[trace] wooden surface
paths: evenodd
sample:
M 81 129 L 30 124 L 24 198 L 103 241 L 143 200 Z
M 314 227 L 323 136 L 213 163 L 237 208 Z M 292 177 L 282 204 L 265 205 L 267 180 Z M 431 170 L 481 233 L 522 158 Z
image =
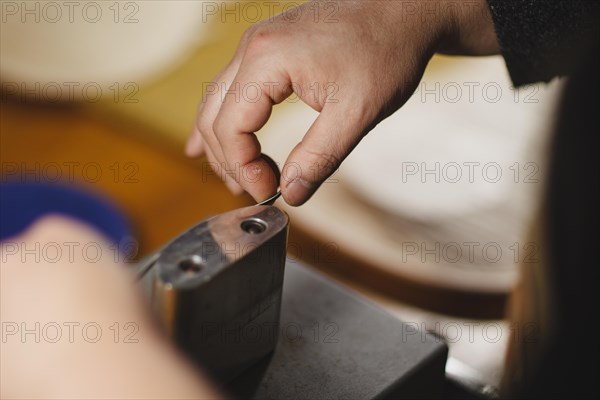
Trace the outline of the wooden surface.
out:
M 110 199 L 125 212 L 133 227 L 140 246 L 140 256 L 145 255 L 196 222 L 209 216 L 253 203 L 249 196 L 233 197 L 218 178 L 204 170 L 202 161 L 186 159 L 182 150 L 170 143 L 158 141 L 157 137 L 125 123 L 116 123 L 89 115 L 89 110 L 84 106 L 47 106 L 19 103 L 3 102 L 0 108 L 0 154 L 3 181 L 35 182 L 49 177 L 51 181 L 60 176 L 63 183 L 81 185 Z

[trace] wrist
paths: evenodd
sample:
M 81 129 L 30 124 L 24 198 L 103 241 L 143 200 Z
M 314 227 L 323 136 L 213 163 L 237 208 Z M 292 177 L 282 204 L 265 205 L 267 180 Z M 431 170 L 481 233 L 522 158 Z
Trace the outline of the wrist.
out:
M 500 53 L 500 47 L 496 35 L 494 25 L 487 1 L 488 0 L 440 0 L 440 6 L 443 10 L 444 16 L 447 20 L 445 33 L 440 41 L 437 52 L 446 54 L 461 55 L 491 55 Z

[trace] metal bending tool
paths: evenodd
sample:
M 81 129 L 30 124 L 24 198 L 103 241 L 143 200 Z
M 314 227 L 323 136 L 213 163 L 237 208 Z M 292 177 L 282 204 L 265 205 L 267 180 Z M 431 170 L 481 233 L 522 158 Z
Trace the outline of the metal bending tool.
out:
M 285 213 L 272 206 L 256 205 L 225 213 L 206 220 L 189 229 L 139 265 L 137 272 L 154 311 L 174 342 L 231 393 L 241 398 L 271 399 L 342 398 L 370 399 L 431 398 L 438 396 L 442 390 L 447 352 L 445 344 L 433 336 L 399 320 L 368 301 L 293 259 L 285 259 L 289 219 Z
M 231 211 L 206 220 L 186 231 L 140 265 L 137 273 L 153 308 L 169 336 L 190 356 L 221 382 L 227 382 L 273 351 L 277 342 L 289 220 L 287 215 L 276 207 L 257 205 Z

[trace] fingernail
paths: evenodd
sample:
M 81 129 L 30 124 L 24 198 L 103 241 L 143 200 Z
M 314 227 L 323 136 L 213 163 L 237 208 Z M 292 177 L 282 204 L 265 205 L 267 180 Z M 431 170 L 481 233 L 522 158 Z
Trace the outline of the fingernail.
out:
M 242 179 L 246 179 L 249 183 L 254 183 L 258 182 L 261 178 L 263 173 L 262 169 L 255 163 L 251 165 L 246 166 L 242 174 Z
M 290 205 L 295 206 L 303 204 L 309 196 L 312 190 L 311 185 L 307 182 L 303 180 L 298 178 L 289 183 L 284 194 L 285 201 Z
M 203 145 L 201 136 L 198 133 L 194 132 L 188 140 L 186 145 L 185 152 L 188 157 L 197 157 L 201 155 L 203 151 Z

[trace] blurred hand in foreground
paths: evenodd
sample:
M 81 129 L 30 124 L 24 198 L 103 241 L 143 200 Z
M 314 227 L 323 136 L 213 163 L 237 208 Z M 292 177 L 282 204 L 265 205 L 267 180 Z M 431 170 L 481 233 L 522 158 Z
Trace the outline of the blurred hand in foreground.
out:
M 2 242 L 0 253 L 2 260 L 0 283 L 0 310 L 2 329 L 0 364 L 1 398 L 85 399 L 89 398 L 150 399 L 218 398 L 217 393 L 197 371 L 174 350 L 152 321 L 125 266 L 115 261 L 115 252 L 98 233 L 86 225 L 63 217 L 50 216 L 41 219 L 20 236 Z

